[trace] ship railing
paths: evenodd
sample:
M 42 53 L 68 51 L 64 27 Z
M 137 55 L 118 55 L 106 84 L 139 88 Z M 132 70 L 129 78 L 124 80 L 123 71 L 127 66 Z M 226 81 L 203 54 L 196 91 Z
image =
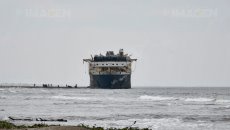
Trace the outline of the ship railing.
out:
M 83 59 L 83 63 L 86 62 L 93 62 L 95 60 L 89 59 Z M 129 59 L 125 61 L 132 61 L 130 62 L 137 61 L 137 59 L 136 59 Z M 97 61 L 95 62 L 99 62 L 101 61 Z M 105 62 L 107 61 L 106 59 Z M 101 62 L 103 62 L 102 60 Z

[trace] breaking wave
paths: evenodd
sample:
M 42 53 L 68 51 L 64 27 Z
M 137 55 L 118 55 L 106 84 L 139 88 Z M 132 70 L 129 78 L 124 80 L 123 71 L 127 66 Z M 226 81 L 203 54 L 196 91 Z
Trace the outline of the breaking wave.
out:
M 209 98 L 187 98 L 183 101 L 192 102 L 208 102 L 215 101 L 215 99 Z
M 178 97 L 180 98 L 173 97 L 159 96 L 155 96 L 143 95 L 138 98 L 138 99 L 142 100 L 151 101 L 164 101 L 169 100 L 167 101 L 177 100 L 187 102 L 205 102 L 220 103 L 230 103 L 230 100 L 222 99 L 208 98 L 204 97 L 192 98 L 186 98 Z M 213 103 L 212 105 L 214 105 Z
M 220 100 L 216 100 L 217 103 L 230 103 L 230 100 L 218 99 Z
M 166 97 L 158 96 L 154 96 L 142 95 L 144 96 L 140 96 L 139 99 L 144 100 L 157 101 L 170 100 L 178 100 L 178 98 L 172 97 Z
M 230 105 L 226 105 L 228 106 L 223 106 L 225 107 L 223 108 L 230 109 Z
M 112 128 L 110 127 L 116 128 L 120 128 L 129 127 L 133 122 L 137 122 L 133 127 L 143 128 L 147 128 L 155 130 L 164 130 L 175 129 L 180 130 L 184 129 L 189 130 L 194 130 L 201 129 L 198 127 L 203 127 L 209 129 L 211 129 L 212 126 L 206 123 L 195 124 L 193 123 L 184 123 L 181 119 L 173 118 L 164 118 L 160 119 L 137 119 L 119 120 L 99 120 L 91 120 L 83 123 L 92 127 L 96 124 L 99 126 L 106 128 Z
M 18 91 L 11 89 L 9 89 L 8 92 L 13 93 L 17 93 Z
M 230 100 L 219 99 L 211 98 L 188 98 L 184 99 L 184 101 L 191 102 L 210 102 L 223 103 L 230 103 Z

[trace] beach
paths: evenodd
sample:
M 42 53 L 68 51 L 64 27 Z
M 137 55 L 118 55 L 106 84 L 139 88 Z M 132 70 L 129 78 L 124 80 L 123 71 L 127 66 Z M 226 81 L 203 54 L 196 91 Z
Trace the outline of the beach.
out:
M 211 130 L 225 130 L 230 129 L 230 95 L 230 88 L 210 88 L 212 87 L 200 88 L 196 87 L 184 88 L 177 87 L 171 88 L 164 87 L 158 88 L 149 88 L 139 87 L 141 88 L 123 89 L 83 89 L 41 88 L 0 88 L 0 120 L 6 120 L 17 125 L 30 125 L 44 123 L 48 125 L 60 125 L 61 127 L 56 126 L 55 129 L 68 129 L 78 128 L 73 126 L 77 126 L 81 124 L 87 125 L 91 127 L 96 126 L 106 128 L 125 128 L 131 126 L 135 121 L 136 123 L 131 127 L 144 128 L 148 128 L 156 130 L 172 129 L 181 130 Z M 8 117 L 13 117 L 17 119 L 23 118 L 27 120 L 13 120 Z M 42 129 L 54 129 L 53 126 Z

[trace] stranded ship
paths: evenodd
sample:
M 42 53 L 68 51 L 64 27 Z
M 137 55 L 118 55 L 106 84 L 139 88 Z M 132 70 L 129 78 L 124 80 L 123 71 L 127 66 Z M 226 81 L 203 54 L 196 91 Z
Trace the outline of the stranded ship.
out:
M 132 62 L 138 60 L 136 59 L 131 59 L 129 55 L 124 53 L 123 49 L 120 49 L 118 54 L 114 54 L 114 52 L 112 51 L 107 51 L 105 56 L 100 54 L 100 55 L 91 56 L 91 59 L 83 59 L 84 62 L 88 62 L 89 64 L 90 88 L 95 88 L 114 89 L 127 89 L 131 88 L 131 79 L 132 67 L 131 69 Z

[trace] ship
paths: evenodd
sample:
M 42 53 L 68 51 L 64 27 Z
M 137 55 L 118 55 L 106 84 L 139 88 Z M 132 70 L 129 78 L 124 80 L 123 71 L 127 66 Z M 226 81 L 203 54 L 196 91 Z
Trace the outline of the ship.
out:
M 114 54 L 114 52 L 112 51 L 108 51 L 107 50 L 106 55 L 99 54 L 101 55 L 96 55 L 92 56 L 92 54 L 90 59 L 83 59 L 83 63 L 86 62 L 90 65 L 88 70 L 90 78 L 90 83 L 89 88 L 93 88 L 112 89 L 130 89 L 131 87 L 131 82 L 132 66 L 132 62 L 137 61 L 137 59 L 131 59 L 130 55 L 126 54 L 124 54 L 124 50 L 120 49 L 118 54 Z

